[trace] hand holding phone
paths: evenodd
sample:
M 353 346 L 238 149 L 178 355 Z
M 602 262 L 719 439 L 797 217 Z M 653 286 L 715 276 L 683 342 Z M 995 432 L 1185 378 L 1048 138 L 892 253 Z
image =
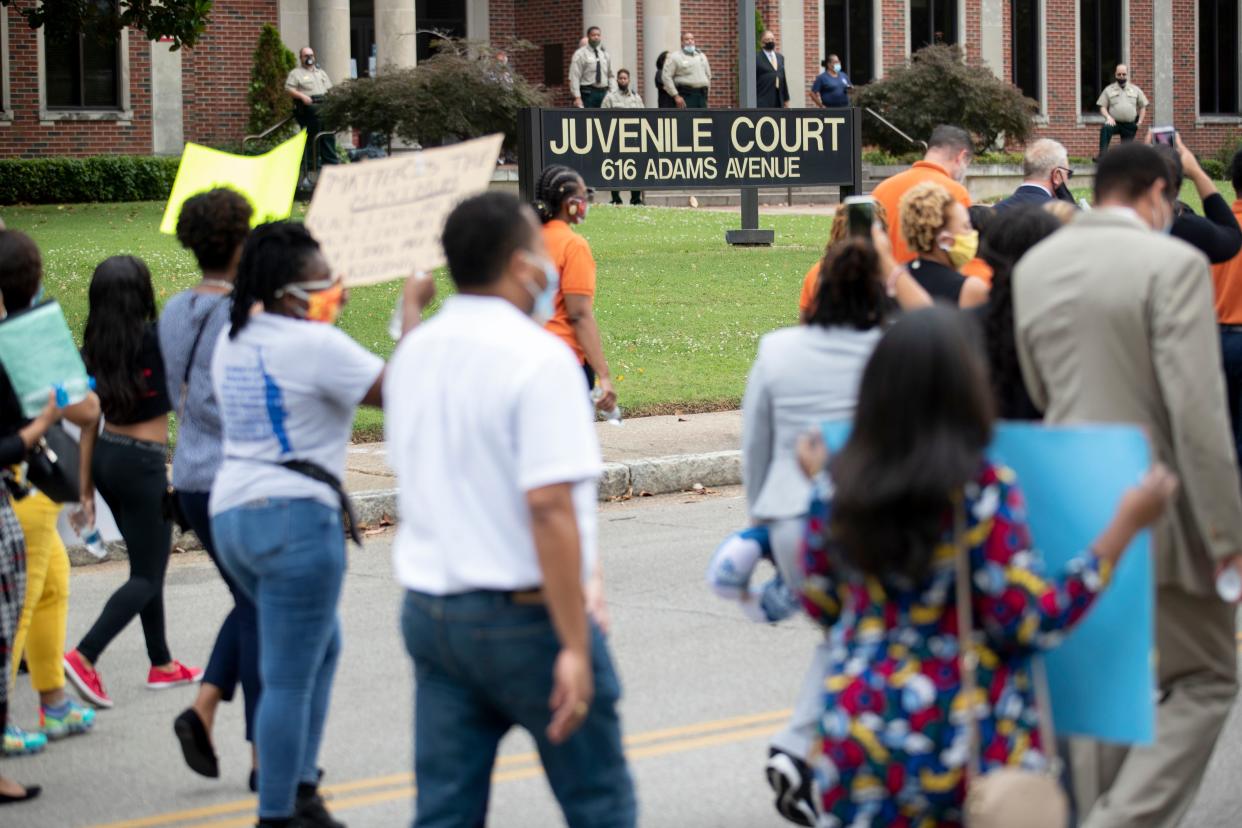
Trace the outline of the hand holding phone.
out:
M 846 211 L 848 234 L 852 237 L 858 237 L 870 239 L 872 234 L 872 227 L 875 222 L 875 200 L 868 196 L 850 196 L 845 199 L 844 203 Z

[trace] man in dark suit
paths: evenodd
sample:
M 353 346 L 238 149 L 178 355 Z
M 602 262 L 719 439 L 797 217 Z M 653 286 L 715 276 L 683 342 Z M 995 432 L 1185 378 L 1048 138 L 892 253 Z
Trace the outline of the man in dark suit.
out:
M 756 60 L 756 107 L 761 108 L 780 108 L 789 106 L 790 96 L 786 79 L 786 70 L 785 57 L 776 52 L 776 40 L 773 32 L 765 31 L 761 37 L 762 49 Z
M 1040 139 L 1027 148 L 1024 158 L 1024 181 L 1011 196 L 994 205 L 999 213 L 1011 207 L 1026 204 L 1040 204 L 1057 198 L 1075 203 L 1067 185 L 1074 172 L 1070 169 L 1066 148 L 1056 140 Z

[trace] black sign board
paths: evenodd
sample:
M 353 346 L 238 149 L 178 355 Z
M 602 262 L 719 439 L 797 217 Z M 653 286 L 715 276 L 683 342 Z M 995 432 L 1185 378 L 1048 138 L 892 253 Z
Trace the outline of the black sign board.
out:
M 636 190 L 771 187 L 843 186 L 849 192 L 861 192 L 861 120 L 857 109 L 717 109 L 695 110 L 651 109 L 573 109 L 524 109 L 520 117 L 520 178 L 523 195 L 529 198 L 541 169 L 552 164 L 562 164 L 579 171 L 588 186 L 598 189 Z

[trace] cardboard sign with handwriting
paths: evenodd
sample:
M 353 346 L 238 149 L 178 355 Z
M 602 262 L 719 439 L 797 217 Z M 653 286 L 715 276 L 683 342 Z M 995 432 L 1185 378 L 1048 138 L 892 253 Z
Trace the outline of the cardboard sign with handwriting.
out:
M 459 202 L 488 188 L 504 137 L 498 134 L 444 147 L 424 150 L 391 158 L 323 168 L 305 222 L 321 245 L 334 273 L 340 274 L 347 286 L 361 286 L 402 278 L 418 270 L 429 271 L 445 263 L 440 236 L 448 215 Z

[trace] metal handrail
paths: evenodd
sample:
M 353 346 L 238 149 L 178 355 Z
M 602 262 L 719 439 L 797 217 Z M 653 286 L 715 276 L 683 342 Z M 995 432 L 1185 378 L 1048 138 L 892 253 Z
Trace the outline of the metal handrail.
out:
M 874 110 L 870 108 L 866 108 L 866 112 L 872 115 L 884 125 L 908 142 L 915 145 L 920 145 L 925 151 L 928 147 L 927 142 L 919 140 L 913 139 Z
M 242 144 L 243 150 L 249 142 L 254 141 L 261 140 L 269 136 L 285 126 L 295 118 L 291 115 L 256 135 L 250 135 L 243 138 Z

